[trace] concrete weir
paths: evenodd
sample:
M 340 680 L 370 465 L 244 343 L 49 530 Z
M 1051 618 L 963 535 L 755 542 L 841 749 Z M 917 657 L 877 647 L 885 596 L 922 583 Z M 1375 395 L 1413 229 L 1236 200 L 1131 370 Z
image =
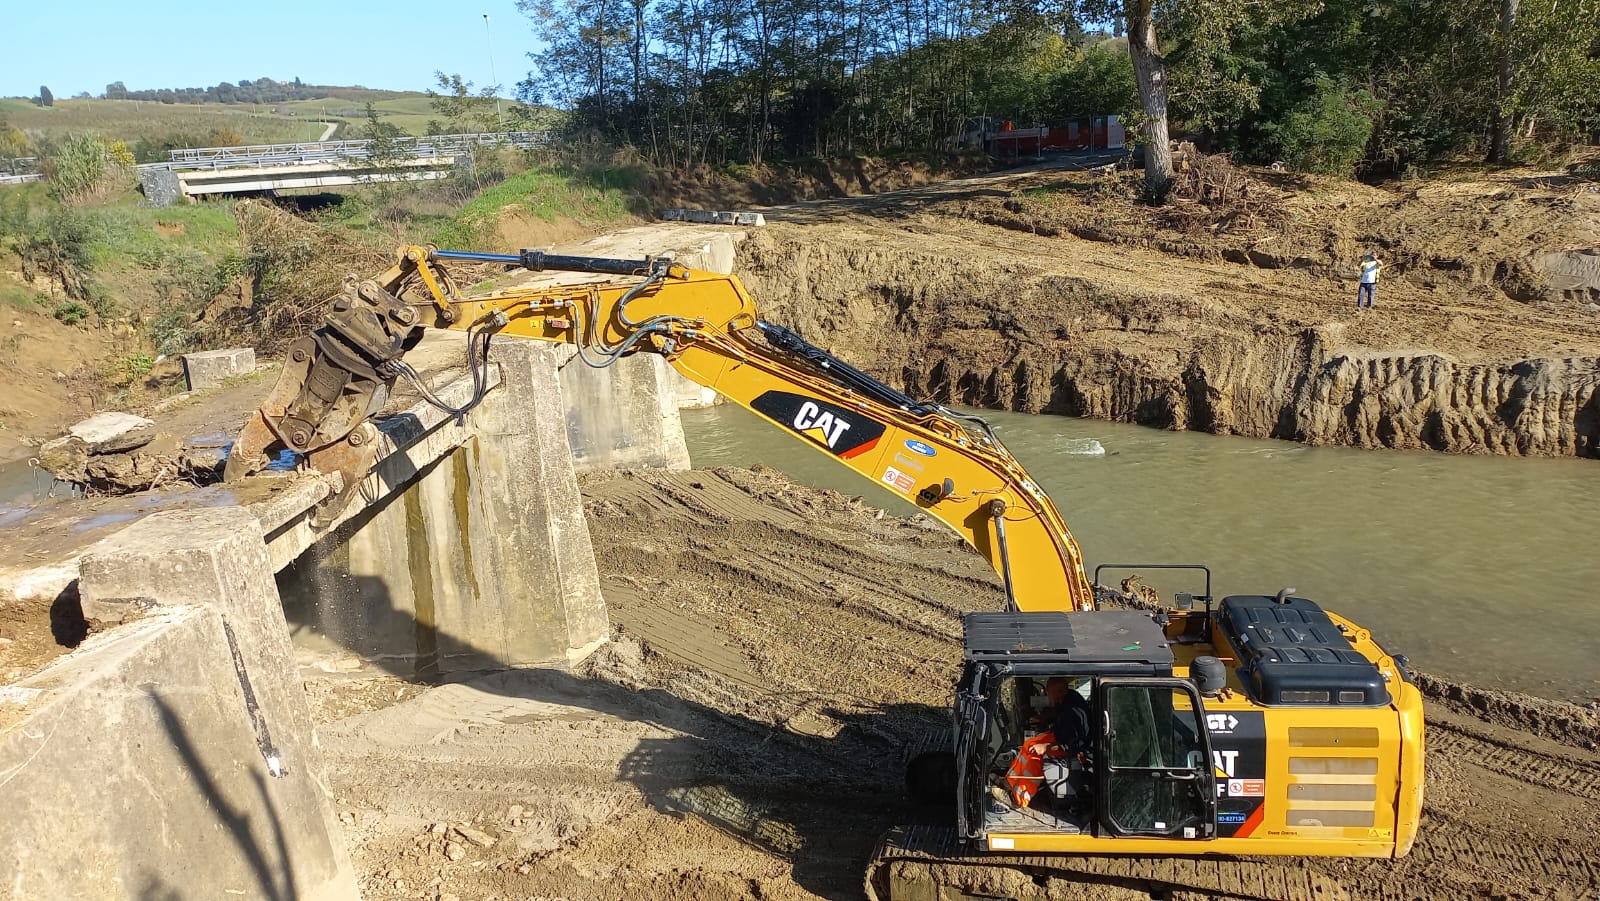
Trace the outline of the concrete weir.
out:
M 0 899 L 217 897 L 327 899 L 360 897 L 334 812 L 298 667 L 330 650 L 404 676 L 432 677 L 506 667 L 573 665 L 608 640 L 609 622 L 574 472 L 579 468 L 688 465 L 677 409 L 705 398 L 655 357 L 636 355 L 607 370 L 589 370 L 563 348 L 505 339 L 492 345 L 491 391 L 463 421 L 398 394 L 379 423 L 384 449 L 351 505 L 326 528 L 312 528 L 309 511 L 334 490 L 327 476 L 272 472 L 242 486 L 173 493 L 110 536 L 29 571 L 1 564 L 0 604 L 42 591 L 60 606 L 76 597 L 94 633 L 76 649 L 0 691 L 0 806 L 7 810 L 6 841 L 0 848 Z M 616 257 L 673 250 L 688 265 L 730 271 L 739 231 L 676 225 L 634 230 L 567 251 Z M 434 334 L 410 357 L 446 402 L 460 404 L 469 394 L 461 335 Z

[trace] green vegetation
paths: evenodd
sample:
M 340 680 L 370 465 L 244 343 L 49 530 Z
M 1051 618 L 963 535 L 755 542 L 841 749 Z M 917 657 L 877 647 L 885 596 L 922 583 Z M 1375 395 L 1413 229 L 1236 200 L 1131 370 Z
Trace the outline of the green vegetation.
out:
M 67 325 L 74 325 L 88 318 L 90 313 L 90 309 L 77 301 L 68 301 L 56 306 L 52 312 L 53 317 Z
M 967 3 L 894 0 L 865 14 L 855 7 L 802 0 L 606 3 L 596 0 L 528 0 L 521 5 L 542 41 L 538 76 L 519 84 L 519 99 L 532 105 L 542 91 L 571 114 L 571 132 L 635 146 L 657 165 L 745 162 L 945 148 L 984 121 L 1012 120 L 1021 125 L 1088 115 L 1121 114 L 1137 129 L 1158 169 L 1170 133 L 1259 163 L 1279 159 L 1299 168 L 1383 177 L 1432 161 L 1534 154 L 1572 142 L 1600 142 L 1600 14 L 1593 0 L 1428 0 L 1375 6 L 1365 0 L 1109 0 L 974 7 Z M 1135 89 L 1135 70 L 1143 72 L 1146 92 Z M 1127 37 L 1107 41 L 1106 26 Z
M 586 171 L 572 167 L 553 167 L 539 166 L 513 176 L 484 190 L 464 205 L 457 214 L 437 226 L 432 241 L 442 247 L 469 249 L 481 245 L 506 209 L 514 208 L 549 223 L 565 217 L 597 228 L 627 217 L 631 198 L 629 191 L 638 181 L 639 171 L 628 168 L 610 168 Z
M 1287 112 L 1281 121 L 1264 123 L 1261 128 L 1267 143 L 1289 167 L 1301 171 L 1328 174 L 1349 174 L 1361 156 L 1373 132 L 1372 117 L 1379 107 L 1376 101 L 1367 91 L 1345 89 L 1320 73 L 1315 76 L 1314 93 Z
M 48 298 L 27 286 L 6 280 L 0 280 L 0 304 L 17 310 L 36 310 L 48 303 Z

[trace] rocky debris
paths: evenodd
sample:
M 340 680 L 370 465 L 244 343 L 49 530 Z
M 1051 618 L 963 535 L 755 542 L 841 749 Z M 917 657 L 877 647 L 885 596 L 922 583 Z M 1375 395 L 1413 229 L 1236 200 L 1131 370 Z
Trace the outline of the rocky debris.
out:
M 454 827 L 454 833 L 466 841 L 483 848 L 489 848 L 494 846 L 496 839 L 484 832 L 463 824 Z
M 133 450 L 149 444 L 156 435 L 155 422 L 133 414 L 121 412 L 103 412 L 90 417 L 75 424 L 68 429 L 68 436 L 82 441 L 88 454 L 97 455 L 117 453 Z
M 253 372 L 256 364 L 254 350 L 250 348 L 239 348 L 183 354 L 182 359 L 189 392 L 221 386 L 228 378 Z
M 102 413 L 71 426 L 67 435 L 40 446 L 39 465 L 59 480 L 81 486 L 89 493 L 123 494 L 146 490 L 168 483 L 182 481 L 204 483 L 216 481 L 226 460 L 228 442 L 206 437 L 182 442 L 165 439 L 158 442 L 155 422 L 125 413 Z

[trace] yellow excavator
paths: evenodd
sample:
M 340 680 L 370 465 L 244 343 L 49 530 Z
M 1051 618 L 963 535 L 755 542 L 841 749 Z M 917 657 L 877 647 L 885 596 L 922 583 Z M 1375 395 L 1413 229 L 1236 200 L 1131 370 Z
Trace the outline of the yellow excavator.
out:
M 751 298 L 735 276 L 689 269 L 666 258 L 624 260 L 525 252 L 509 256 L 406 247 L 390 269 L 374 279 L 349 280 L 319 329 L 291 345 L 279 382 L 239 437 L 225 467 L 227 480 L 243 479 L 288 449 L 317 471 L 341 473 L 343 487 L 317 513 L 329 519 L 361 481 L 377 450 L 372 418 L 397 379 L 408 379 L 439 405 L 462 416 L 484 395 L 493 341 L 517 338 L 572 344 L 585 364 L 603 368 L 632 353 L 659 353 L 676 369 L 875 483 L 881 484 L 952 528 L 992 564 L 1005 585 L 1000 609 L 964 616 L 964 660 L 948 733 L 906 750 L 907 784 L 913 795 L 947 808 L 939 823 L 895 829 L 880 844 L 866 873 L 869 897 L 902 901 L 1022 897 L 1012 884 L 1040 887 L 1056 880 L 1174 894 L 1294 900 L 1346 894 L 1325 870 L 1242 859 L 1238 856 L 1401 857 L 1413 846 L 1421 815 L 1424 766 L 1423 707 L 1404 658 L 1388 655 L 1366 630 L 1290 590 L 1213 599 L 1206 567 L 1174 564 L 1204 588 L 1174 595 L 1171 604 L 1098 608 L 1101 566 L 1092 584 L 1075 541 L 1055 506 L 980 417 L 906 396 L 759 315 Z M 457 410 L 435 399 L 403 357 L 429 329 L 465 330 L 476 395 Z M 459 261 L 588 274 L 580 283 L 502 288 L 466 297 L 446 266 Z

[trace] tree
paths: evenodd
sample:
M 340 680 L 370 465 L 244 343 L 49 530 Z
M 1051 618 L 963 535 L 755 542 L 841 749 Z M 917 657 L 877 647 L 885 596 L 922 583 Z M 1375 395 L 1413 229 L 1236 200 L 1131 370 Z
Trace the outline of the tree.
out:
M 47 86 L 41 85 L 39 96 L 39 105 L 43 107 L 52 107 L 54 101 L 53 94 Z
M 125 85 L 122 81 L 115 81 L 106 86 L 104 95 L 104 99 L 111 100 L 123 100 L 128 99 L 128 91 Z
M 444 118 L 444 127 L 453 133 L 473 133 L 497 131 L 499 126 L 496 108 L 496 99 L 500 85 L 487 86 L 477 92 L 473 92 L 473 82 L 463 80 L 459 74 L 446 74 L 439 70 L 435 75 L 440 92 L 430 89 L 426 92 L 433 110 Z
M 1124 23 L 1143 114 L 1143 126 L 1146 134 L 1145 155 L 1146 193 L 1157 202 L 1164 201 L 1170 189 L 1172 170 L 1167 114 L 1167 81 L 1166 64 L 1160 52 L 1154 22 L 1153 0 L 1128 0 L 1124 9 Z
M 1513 116 L 1511 99 L 1515 69 L 1515 59 L 1513 38 L 1520 0 L 1501 0 L 1499 16 L 1500 58 L 1497 96 L 1500 108 L 1496 118 L 1489 156 L 1489 162 L 1504 164 L 1508 159 Z

